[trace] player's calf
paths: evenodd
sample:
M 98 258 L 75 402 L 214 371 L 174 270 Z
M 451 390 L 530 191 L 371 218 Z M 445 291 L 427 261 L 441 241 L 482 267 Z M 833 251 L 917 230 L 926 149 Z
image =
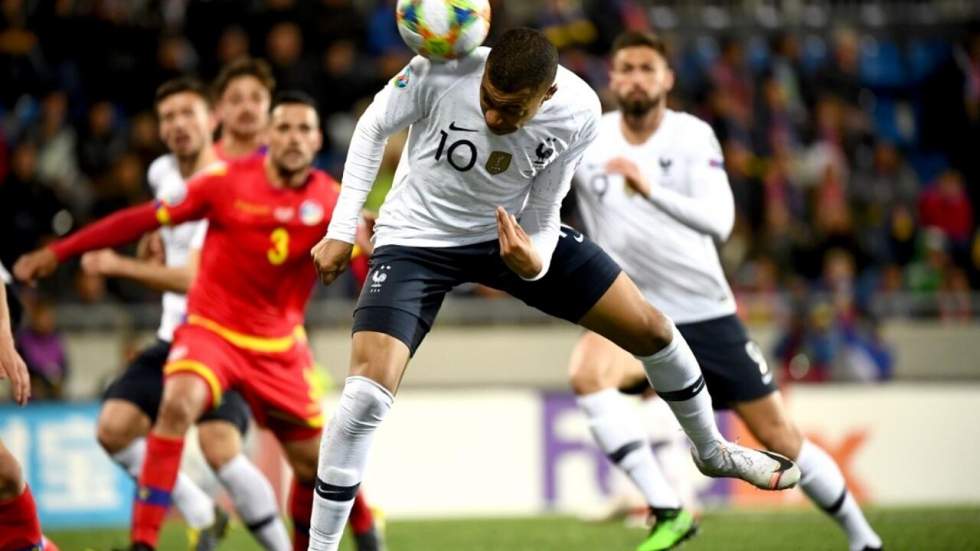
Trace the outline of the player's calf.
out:
M 241 454 L 242 447 L 241 442 L 241 436 L 235 426 L 225 421 L 217 420 L 208 420 L 197 425 L 199 443 L 205 460 L 214 472 L 218 472 L 226 465 Z

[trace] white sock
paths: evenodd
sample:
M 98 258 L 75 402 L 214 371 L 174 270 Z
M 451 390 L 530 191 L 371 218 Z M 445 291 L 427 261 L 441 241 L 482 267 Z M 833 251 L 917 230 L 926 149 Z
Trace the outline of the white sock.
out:
M 822 449 L 809 441 L 804 440 L 796 461 L 801 471 L 800 485 L 805 494 L 836 521 L 846 533 L 851 549 L 862 549 L 866 546 L 878 547 L 882 545 L 881 539 L 870 526 L 857 503 L 847 490 L 843 475 L 831 456 Z
M 267 479 L 256 466 L 243 455 L 239 454 L 216 472 L 218 478 L 232 499 L 239 516 L 258 542 L 268 551 L 291 551 L 292 547 L 289 535 L 279 512 L 273 488 Z
M 680 509 L 681 502 L 666 479 L 639 422 L 638 413 L 635 408 L 631 408 L 627 398 L 616 389 L 612 388 L 579 397 L 578 402 L 589 421 L 590 429 L 599 447 L 634 483 L 651 507 L 659 509 Z
M 363 472 L 374 433 L 394 402 L 392 394 L 376 382 L 364 377 L 353 376 L 347 378 L 337 410 L 331 419 L 322 439 L 310 532 L 309 551 L 336 551 L 339 546 Z
M 172 503 L 178 510 L 191 528 L 200 529 L 210 526 L 215 522 L 214 509 L 214 500 L 185 474 L 179 473 L 171 495 Z M 134 480 L 138 480 L 146 456 L 146 438 L 140 437 L 131 442 L 129 446 L 111 456 L 114 461 L 121 465 L 124 469 Z
M 711 398 L 706 389 L 700 368 L 690 348 L 675 326 L 671 323 L 673 334 L 671 344 L 650 357 L 638 357 L 645 369 L 648 379 L 662 399 L 667 403 L 686 434 L 696 448 L 699 457 L 704 458 L 709 457 L 717 451 L 719 442 L 725 441 L 718 429 L 715 421 Z

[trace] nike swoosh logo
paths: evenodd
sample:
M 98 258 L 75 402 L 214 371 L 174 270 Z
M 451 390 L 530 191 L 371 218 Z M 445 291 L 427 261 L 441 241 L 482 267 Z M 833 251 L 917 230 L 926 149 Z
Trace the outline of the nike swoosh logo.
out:
M 455 126 L 455 121 L 452 121 L 449 127 L 449 129 L 454 131 L 471 132 L 476 132 L 479 130 L 459 127 Z

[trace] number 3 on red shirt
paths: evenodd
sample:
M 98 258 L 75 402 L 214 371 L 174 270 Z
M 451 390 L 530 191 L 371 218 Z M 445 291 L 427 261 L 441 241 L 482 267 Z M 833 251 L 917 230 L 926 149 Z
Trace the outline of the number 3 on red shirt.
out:
M 277 266 L 282 264 L 287 260 L 289 252 L 289 232 L 284 228 L 280 227 L 271 232 L 270 239 L 272 246 L 267 252 L 267 258 L 270 263 Z

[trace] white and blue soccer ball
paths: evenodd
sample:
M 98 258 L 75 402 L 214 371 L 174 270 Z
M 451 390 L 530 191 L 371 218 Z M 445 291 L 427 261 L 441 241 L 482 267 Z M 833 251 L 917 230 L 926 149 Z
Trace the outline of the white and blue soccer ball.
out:
M 398 0 L 396 11 L 398 29 L 402 38 L 413 51 L 433 61 L 440 62 L 465 57 L 483 43 L 490 29 L 491 9 L 488 0 Z

